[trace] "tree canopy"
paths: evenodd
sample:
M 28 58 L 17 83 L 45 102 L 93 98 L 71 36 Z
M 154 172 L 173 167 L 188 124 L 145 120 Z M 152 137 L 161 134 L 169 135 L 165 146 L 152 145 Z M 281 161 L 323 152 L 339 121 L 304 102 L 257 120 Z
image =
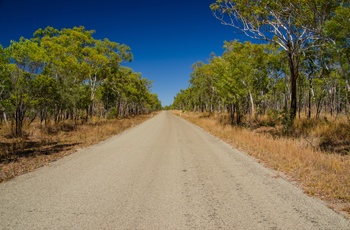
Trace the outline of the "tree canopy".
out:
M 261 0 L 257 1 L 229 0 L 218 0 L 210 6 L 215 17 L 220 20 L 223 24 L 231 26 L 241 31 L 249 37 L 275 43 L 279 45 L 285 52 L 287 58 L 290 74 L 291 93 L 290 118 L 294 120 L 297 110 L 297 80 L 298 82 L 301 61 L 303 54 L 308 48 L 321 44 L 318 42 L 327 40 L 327 36 L 324 33 L 324 26 L 333 16 L 336 10 L 344 5 L 343 1 L 311 0 L 313 1 L 299 0 L 277 1 L 265 1 Z
M 221 112 L 227 110 L 230 114 L 232 123 L 240 124 L 243 118 L 247 121 L 252 121 L 258 116 L 268 114 L 274 117 L 283 117 L 283 123 L 290 126 L 303 111 L 309 119 L 314 113 L 316 118 L 320 117 L 321 112 L 328 113 L 334 116 L 341 114 L 349 115 L 350 101 L 349 95 L 350 89 L 349 26 L 350 18 L 349 1 L 301 0 L 275 1 L 217 0 L 210 7 L 215 17 L 223 24 L 233 27 L 252 39 L 259 39 L 261 44 L 244 43 L 233 41 L 224 43 L 224 52 L 222 56 L 215 56 L 206 64 L 201 62 L 195 65 L 188 89 L 180 91 L 175 98 L 173 107 L 186 110 L 198 110 L 198 106 L 204 111 L 216 111 Z
M 141 73 L 136 73 L 122 66 L 122 63 L 132 61 L 133 57 L 129 46 L 106 39 L 100 40 L 93 38 L 94 30 L 87 30 L 83 27 L 66 28 L 59 30 L 51 27 L 35 31 L 32 38 L 28 39 L 22 37 L 19 41 L 12 41 L 7 48 L 0 47 L 0 107 L 2 120 L 11 125 L 14 135 L 21 136 L 24 123 L 32 121 L 39 117 L 41 122 L 55 121 L 56 123 L 66 119 L 87 119 L 94 116 L 105 117 L 120 117 L 145 113 L 160 109 L 161 105 L 157 95 L 151 93 L 151 82 L 142 77 Z

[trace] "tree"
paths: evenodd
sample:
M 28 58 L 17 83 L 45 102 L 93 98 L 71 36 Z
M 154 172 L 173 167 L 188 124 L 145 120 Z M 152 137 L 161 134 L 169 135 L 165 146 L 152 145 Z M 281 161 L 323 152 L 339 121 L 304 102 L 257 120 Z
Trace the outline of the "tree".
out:
M 95 93 L 98 85 L 100 85 L 107 77 L 107 76 L 119 66 L 121 62 L 126 61 L 132 61 L 132 55 L 129 47 L 125 45 L 121 45 L 115 42 L 112 42 L 107 39 L 102 40 L 98 40 L 94 41 L 93 45 L 85 47 L 82 51 L 84 55 L 84 67 L 88 78 L 86 82 L 89 84 L 90 88 L 91 95 L 90 99 L 93 104 L 95 97 Z M 92 116 L 92 104 L 90 110 Z M 106 69 L 111 67 L 111 70 Z
M 23 135 L 22 131 L 23 127 L 23 122 L 26 116 L 27 111 L 32 105 L 31 90 L 30 86 L 34 76 L 40 73 L 44 67 L 46 59 L 45 51 L 35 43 L 27 39 L 21 38 L 19 42 L 12 41 L 10 45 L 7 49 L 8 54 L 10 59 L 13 63 L 10 67 L 10 72 L 12 88 L 11 95 L 9 99 L 9 103 L 13 108 L 13 115 L 15 123 L 14 135 L 19 137 Z
M 39 29 L 35 32 L 33 38 L 29 39 L 22 38 L 18 41 L 12 41 L 9 47 L 4 49 L 0 45 L 0 106 L 1 120 L 8 124 L 7 119 L 11 120 L 11 126 L 13 135 L 18 137 L 23 136 L 23 124 L 27 121 L 33 122 L 38 116 L 41 122 L 46 122 L 53 118 L 56 123 L 69 119 L 76 121 L 83 118 L 87 119 L 92 115 L 104 116 L 110 108 L 118 109 L 119 117 L 130 113 L 136 115 L 149 112 L 155 109 L 160 109 L 161 105 L 157 95 L 151 93 L 152 82 L 142 77 L 140 73 L 136 73 L 131 70 L 122 66 L 123 62 L 132 60 L 131 48 L 126 45 L 114 42 L 107 39 L 97 40 L 93 38 L 94 30 L 88 30 L 82 27 L 64 28 L 60 30 L 50 27 Z
M 122 62 L 127 61 L 132 61 L 132 53 L 127 45 L 114 42 L 107 39 L 97 40 L 93 38 L 94 30 L 87 30 L 83 27 L 66 28 L 61 30 L 57 30 L 51 27 L 44 28 L 44 30 L 40 29 L 35 32 L 33 40 L 37 42 L 46 50 L 49 55 L 49 61 L 45 73 L 58 81 L 61 102 L 57 108 L 55 121 L 59 121 L 63 113 L 75 114 L 77 108 L 86 107 L 86 116 L 93 116 L 97 110 L 97 104 L 96 93 L 98 89 L 109 76 L 113 76 L 118 71 Z M 89 98 L 86 98 L 86 94 L 89 94 Z
M 350 90 L 350 30 L 350 10 L 349 6 L 344 4 L 338 7 L 335 11 L 334 17 L 330 20 L 326 22 L 325 31 L 327 35 L 332 39 L 333 43 L 333 48 L 335 52 L 334 56 L 338 62 L 341 70 L 341 73 L 345 82 L 345 87 L 347 104 L 349 104 L 350 102 L 349 94 Z
M 0 44 L 0 111 L 2 115 L 3 119 L 8 127 L 9 127 L 6 110 L 7 110 L 8 104 L 8 100 L 10 96 L 11 88 L 11 81 L 9 69 L 8 63 L 9 65 L 9 60 L 2 46 Z
M 184 90 L 182 88 L 179 93 L 178 92 L 174 98 L 174 101 L 172 107 L 175 108 L 185 111 L 185 110 L 189 110 L 193 108 L 190 108 L 190 102 L 193 98 L 193 96 L 191 94 L 192 88 L 190 87 Z
M 193 87 L 192 94 L 195 94 L 196 96 L 202 111 L 205 109 L 212 113 L 214 109 L 214 102 L 216 94 L 216 86 L 217 78 L 216 80 L 217 75 L 214 74 L 211 64 L 205 64 L 201 62 L 196 62 L 192 67 L 193 71 L 191 75 L 190 83 Z
M 245 94 L 247 94 L 249 98 L 250 109 L 251 119 L 255 119 L 256 113 L 256 109 L 255 102 L 257 98 L 262 96 L 266 93 L 267 87 L 267 76 L 268 78 L 267 65 L 268 55 L 265 51 L 270 47 L 263 45 L 253 44 L 249 42 L 241 43 L 237 41 L 231 42 L 225 42 L 224 48 L 226 49 L 224 53 L 223 58 L 228 61 L 230 67 L 234 76 L 231 76 L 238 79 L 234 83 L 243 86 L 236 90 L 241 93 L 241 97 L 245 97 Z
M 231 26 L 243 32 L 249 37 L 275 43 L 279 45 L 286 53 L 288 60 L 290 73 L 291 93 L 290 119 L 294 120 L 297 109 L 297 82 L 299 75 L 299 68 L 302 54 L 304 50 L 308 48 L 306 44 L 313 44 L 309 41 L 316 41 L 322 39 L 322 29 L 325 22 L 330 16 L 332 11 L 339 3 L 339 1 L 313 0 L 311 1 L 299 0 L 277 1 L 266 1 L 260 0 L 256 1 L 236 0 L 218 0 L 210 6 L 215 17 L 221 21 L 225 25 Z
M 152 84 L 152 82 L 142 77 L 141 73 L 136 73 L 132 71 L 132 69 L 120 66 L 121 67 L 116 68 L 116 71 L 109 74 L 105 81 L 101 84 L 101 98 L 105 106 L 105 109 L 110 112 L 112 116 L 118 117 L 122 117 L 130 114 L 135 115 L 142 113 L 147 113 L 156 110 L 161 109 L 161 105 L 157 95 L 151 93 L 150 91 Z
M 148 104 L 149 110 L 153 111 L 157 111 L 162 109 L 162 105 L 160 100 L 159 99 L 157 94 L 151 93 L 150 95 L 149 93 Z
M 33 106 L 39 115 L 41 123 L 48 120 L 50 114 L 53 114 L 57 105 L 60 100 L 60 97 L 58 87 L 58 82 L 53 78 L 46 75 L 41 74 L 36 77 L 31 83 L 31 95 L 33 102 Z
M 57 81 L 57 88 L 59 96 L 57 98 L 54 115 L 55 122 L 58 122 L 70 116 L 72 118 L 77 118 L 77 108 L 81 109 L 81 105 L 79 103 L 85 95 L 82 91 L 81 86 L 82 83 L 85 79 L 87 70 L 84 65 L 83 52 L 84 47 L 93 45 L 93 41 L 92 34 L 95 32 L 91 30 L 87 30 L 83 27 L 65 28 L 61 30 L 58 30 L 51 27 L 48 27 L 43 30 L 39 28 L 34 34 L 33 41 L 46 51 L 48 60 L 43 72 L 43 74 L 49 76 Z

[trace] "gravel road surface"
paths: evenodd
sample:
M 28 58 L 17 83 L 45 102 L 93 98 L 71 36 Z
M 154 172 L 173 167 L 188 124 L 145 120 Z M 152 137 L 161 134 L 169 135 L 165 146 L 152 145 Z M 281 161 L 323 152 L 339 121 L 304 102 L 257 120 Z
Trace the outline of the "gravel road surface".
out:
M 299 189 L 270 170 L 265 168 L 249 157 L 186 121 L 167 112 L 163 112 L 142 124 L 97 145 L 87 148 L 49 165 L 0 185 L 0 229 L 156 229 L 350 229 L 349 220 L 331 210 L 322 202 L 307 196 Z

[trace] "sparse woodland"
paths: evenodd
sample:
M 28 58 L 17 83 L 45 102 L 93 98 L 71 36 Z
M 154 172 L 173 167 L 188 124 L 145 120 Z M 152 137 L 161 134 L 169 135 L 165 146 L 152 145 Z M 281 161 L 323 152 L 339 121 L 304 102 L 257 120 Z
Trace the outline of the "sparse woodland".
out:
M 94 31 L 87 30 L 83 27 L 68 28 L 60 30 L 50 27 L 36 31 L 30 39 L 22 38 L 18 41 L 11 41 L 10 45 L 4 48 L 0 46 L 0 101 L 1 123 L 9 128 L 11 137 L 24 137 L 23 127 L 28 127 L 31 122 L 38 121 L 44 126 L 70 120 L 75 122 L 86 121 L 94 117 L 101 118 L 116 118 L 144 114 L 161 109 L 161 105 L 156 94 L 150 92 L 152 82 L 142 77 L 140 73 L 135 73 L 132 69 L 122 66 L 122 63 L 132 61 L 133 57 L 131 50 L 127 45 L 114 42 L 107 39 L 99 40 L 93 38 Z
M 227 114 L 225 122 L 239 126 L 247 126 L 254 129 L 263 126 L 281 127 L 272 133 L 276 135 L 301 136 L 310 141 L 310 143 L 327 151 L 335 151 L 348 155 L 350 143 L 349 123 L 350 101 L 350 51 L 349 47 L 350 27 L 350 14 L 349 1 L 244 1 L 218 0 L 210 6 L 214 16 L 230 29 L 233 27 L 257 43 L 235 41 L 225 41 L 224 46 L 224 52 L 222 56 L 213 56 L 207 63 L 199 62 L 193 64 L 189 87 L 181 91 L 176 95 L 172 108 L 187 111 Z M 322 132 L 312 133 L 322 125 Z M 313 138 L 318 138 L 317 143 L 311 143 Z
M 93 37 L 94 32 L 83 27 L 65 28 L 60 30 L 50 27 L 34 31 L 33 37 L 28 39 L 21 37 L 19 41 L 12 41 L 8 47 L 0 47 L 0 181 L 4 180 L 39 167 L 66 154 L 77 147 L 83 147 L 105 139 L 137 124 L 150 117 L 153 112 L 161 109 L 161 104 L 156 94 L 151 93 L 152 82 L 133 70 L 124 66 L 123 63 L 132 61 L 133 57 L 130 47 L 106 39 L 98 40 Z M 138 116 L 149 114 L 150 116 Z
M 242 42 L 236 40 L 224 42 L 222 57 L 213 55 L 206 63 L 200 61 L 194 64 L 188 87 L 177 94 L 170 109 L 175 109 L 177 114 L 200 126 L 209 132 L 231 144 L 235 148 L 241 149 L 265 165 L 282 173 L 302 187 L 306 193 L 324 199 L 329 206 L 340 212 L 350 213 L 350 166 L 350 82 L 350 1 L 305 1 L 301 0 L 291 1 L 248 1 L 218 0 L 210 6 L 214 16 L 225 25 L 245 34 L 250 41 Z

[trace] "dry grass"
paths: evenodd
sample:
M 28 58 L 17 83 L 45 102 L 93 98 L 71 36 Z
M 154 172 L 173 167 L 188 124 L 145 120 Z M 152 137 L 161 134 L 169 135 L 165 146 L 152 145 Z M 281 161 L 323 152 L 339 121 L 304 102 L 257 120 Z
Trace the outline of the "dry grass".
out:
M 11 138 L 5 134 L 9 133 L 6 127 L 0 127 L 0 182 L 8 180 L 16 176 L 32 171 L 49 163 L 57 160 L 74 152 L 79 148 L 86 147 L 97 143 L 137 125 L 152 117 L 154 115 L 143 115 L 127 119 L 101 120 L 94 119 L 88 123 L 77 125 L 72 122 L 65 122 L 58 125 L 53 125 L 44 127 L 34 123 L 30 127 L 26 127 L 27 136 L 24 138 Z
M 297 182 L 304 190 L 307 194 L 318 197 L 327 202 L 332 208 L 349 216 L 350 212 L 350 155 L 331 154 L 321 151 L 313 147 L 301 136 L 297 138 L 277 137 L 268 133 L 263 133 L 222 124 L 222 119 L 212 118 L 197 113 L 182 113 L 182 117 L 210 132 L 212 134 L 226 141 L 236 148 L 242 150 L 255 158 L 267 166 L 283 173 L 287 178 Z M 340 131 L 349 132 L 342 125 L 336 124 L 329 126 L 317 126 L 313 127 L 315 134 L 327 132 L 328 136 L 334 138 L 334 134 Z M 264 129 L 272 129 L 268 127 Z M 178 114 L 180 112 L 173 112 Z

